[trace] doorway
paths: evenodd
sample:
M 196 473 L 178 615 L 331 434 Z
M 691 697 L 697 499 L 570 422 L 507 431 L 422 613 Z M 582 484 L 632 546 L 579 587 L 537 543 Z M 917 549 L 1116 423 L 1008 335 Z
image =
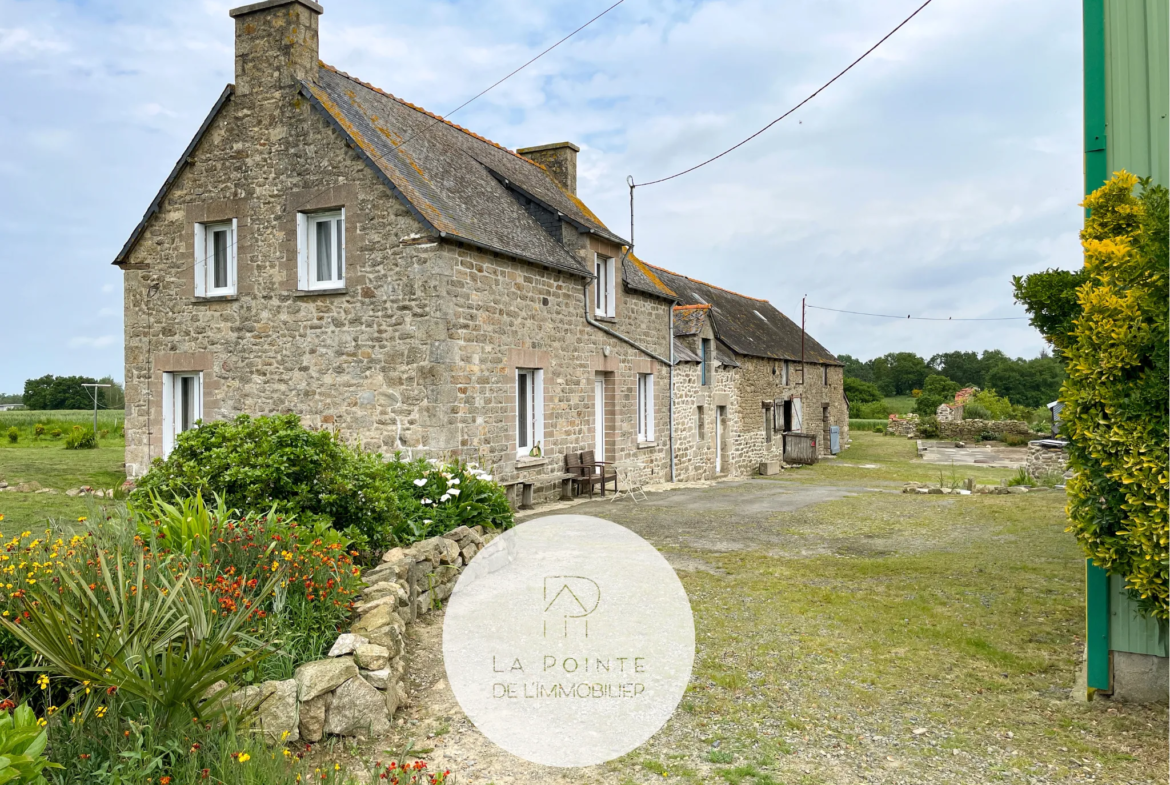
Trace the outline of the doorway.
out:
M 723 471 L 723 449 L 726 406 L 716 406 L 716 412 L 715 435 L 715 473 L 720 475 Z
M 595 438 L 594 451 L 596 460 L 602 461 L 606 460 L 605 444 L 606 440 L 605 394 L 605 376 L 599 372 L 595 377 L 594 394 Z

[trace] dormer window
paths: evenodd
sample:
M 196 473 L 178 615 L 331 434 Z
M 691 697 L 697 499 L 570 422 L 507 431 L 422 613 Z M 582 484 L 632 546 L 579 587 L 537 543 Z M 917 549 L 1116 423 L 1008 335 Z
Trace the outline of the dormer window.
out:
M 616 288 L 615 259 L 595 253 L 595 270 L 596 280 L 594 285 L 595 293 L 595 315 L 603 317 L 615 317 Z
M 198 223 L 194 224 L 195 236 L 195 297 L 214 297 L 231 296 L 236 294 L 236 268 L 237 220 L 232 220 L 214 223 Z

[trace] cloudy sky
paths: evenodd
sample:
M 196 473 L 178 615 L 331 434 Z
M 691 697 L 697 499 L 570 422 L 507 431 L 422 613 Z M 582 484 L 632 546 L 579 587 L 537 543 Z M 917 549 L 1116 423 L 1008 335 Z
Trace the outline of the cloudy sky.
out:
M 1010 276 L 1051 267 L 1079 266 L 1081 96 L 1080 4 L 1071 1 L 937 0 L 844 79 L 758 139 L 702 171 L 637 192 L 636 252 L 648 262 L 768 300 L 799 321 L 801 301 L 846 310 L 931 316 L 996 317 L 1024 315 L 1011 297 Z M 233 79 L 231 3 L 214 0 L 0 0 L 0 240 L 5 248 L 0 281 L 0 392 L 19 392 L 26 378 L 47 374 L 122 375 L 122 274 L 109 264 L 226 83 Z M 603 19 L 453 118 L 510 148 L 567 140 L 579 144 L 579 194 L 620 235 L 629 232 L 627 174 L 642 182 L 671 174 L 724 149 L 785 111 L 875 42 L 922 0 L 628 0 Z M 444 114 L 607 6 L 612 0 L 399 1 L 322 0 L 321 55 L 325 61 L 430 110 Z M 891 351 L 1003 350 L 1033 357 L 1044 342 L 1025 322 L 905 322 L 809 311 L 808 330 L 833 351 L 866 358 Z

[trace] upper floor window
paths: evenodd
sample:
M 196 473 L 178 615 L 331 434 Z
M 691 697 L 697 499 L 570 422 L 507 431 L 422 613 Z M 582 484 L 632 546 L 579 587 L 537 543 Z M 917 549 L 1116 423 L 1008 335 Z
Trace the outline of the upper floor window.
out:
M 236 294 L 236 271 L 237 219 L 222 222 L 195 224 L 195 296 L 200 297 L 229 296 Z
M 517 457 L 531 456 L 540 447 L 543 440 L 543 369 L 525 368 L 518 368 L 516 372 Z
M 790 385 L 790 366 L 789 361 L 783 360 L 781 364 L 781 384 L 785 386 Z
M 822 366 L 823 385 L 827 386 L 829 383 L 829 375 L 828 366 Z
M 654 402 L 653 385 L 654 379 L 653 374 L 645 373 L 639 373 L 637 379 L 637 438 L 639 442 L 654 442 Z
M 711 346 L 711 339 L 702 338 L 700 342 L 700 357 L 701 361 L 700 365 L 701 385 L 708 385 L 711 381 L 710 369 L 711 365 L 711 355 L 712 351 Z
M 345 287 L 345 217 L 344 208 L 334 211 L 315 213 L 298 213 L 298 288 L 302 290 L 336 289 Z
M 595 253 L 595 316 L 615 317 L 616 288 L 615 259 Z

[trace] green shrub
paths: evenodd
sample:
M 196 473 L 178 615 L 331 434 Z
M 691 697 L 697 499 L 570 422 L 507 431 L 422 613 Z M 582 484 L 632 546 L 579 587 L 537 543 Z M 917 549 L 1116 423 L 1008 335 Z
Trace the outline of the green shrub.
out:
M 50 435 L 52 439 L 57 439 L 61 438 L 63 434 L 61 428 L 55 428 L 50 431 Z
M 967 420 L 991 420 L 991 414 L 987 408 L 977 403 L 969 403 L 964 405 L 963 418 Z
M 395 533 L 395 542 L 407 544 L 441 534 L 462 525 L 471 526 L 479 524 L 491 529 L 503 529 L 513 525 L 513 515 L 503 488 L 492 480 L 491 476 L 473 464 L 454 462 L 449 464 L 419 459 L 412 461 L 392 461 L 386 465 L 387 475 L 391 477 L 404 520 Z
M 1002 442 L 1008 446 L 1017 447 L 1026 445 L 1032 440 L 1030 436 L 1009 433 L 1002 435 Z
M 920 417 L 917 428 L 917 433 L 920 438 L 933 439 L 939 438 L 940 432 L 938 420 L 935 416 Z
M 133 508 L 149 509 L 152 494 L 164 499 L 200 494 L 222 496 L 225 505 L 246 513 L 273 510 L 275 514 L 293 516 L 304 525 L 323 520 L 348 536 L 359 549 L 372 553 L 393 545 L 394 532 L 401 527 L 402 518 L 381 456 L 352 449 L 329 432 L 307 430 L 295 414 L 251 418 L 244 414 L 233 420 L 207 423 L 181 434 L 167 459 L 156 459 L 129 499 Z
M 10 443 L 17 443 L 19 439 L 19 430 L 14 426 L 8 429 L 7 433 L 7 437 Z
M 82 449 L 93 449 L 98 446 L 94 433 L 91 429 L 78 425 L 74 425 L 71 432 L 66 438 L 65 445 L 65 449 L 73 450 Z
M 1032 486 L 1034 481 L 1025 468 L 1021 467 L 1016 470 L 1018 471 L 1008 481 L 1008 486 Z
M 0 711 L 0 783 L 10 783 L 14 785 L 39 785 L 46 782 L 43 772 L 47 769 L 63 769 L 59 763 L 51 763 L 44 753 L 48 740 L 48 734 L 31 709 L 23 703 L 11 713 L 6 710 Z
M 40 423 L 36 423 L 33 430 L 34 432 L 34 439 L 39 441 L 45 432 L 45 428 L 44 424 Z
M 885 419 L 890 412 L 889 408 L 883 400 L 879 400 L 874 402 L 856 403 L 850 400 L 849 409 L 849 414 L 850 418 L 863 419 Z
M 873 432 L 875 433 L 884 434 L 886 431 L 886 427 L 881 425 L 873 426 Z

